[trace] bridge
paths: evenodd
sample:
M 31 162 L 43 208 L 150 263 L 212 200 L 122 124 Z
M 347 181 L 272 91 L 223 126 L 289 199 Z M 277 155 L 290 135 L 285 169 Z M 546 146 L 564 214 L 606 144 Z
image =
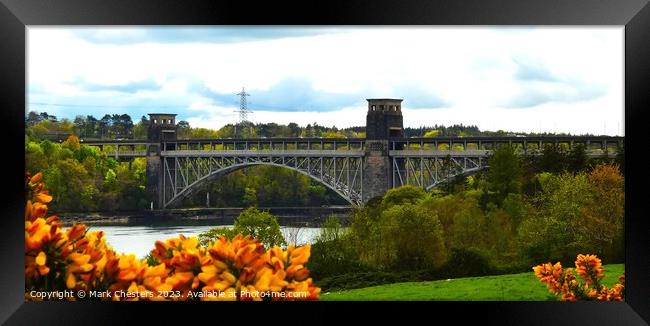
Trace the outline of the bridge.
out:
M 388 189 L 405 185 L 413 185 L 429 189 L 460 175 L 471 174 L 487 168 L 489 154 L 497 147 L 506 144 L 516 147 L 522 155 L 539 155 L 546 144 L 562 145 L 569 149 L 579 144 L 584 145 L 588 155 L 594 157 L 613 156 L 624 141 L 624 137 L 594 136 L 510 137 L 455 137 L 403 138 L 403 121 L 401 109 L 401 99 L 368 99 L 366 138 L 271 138 L 227 139 L 178 139 L 176 135 L 175 114 L 151 113 L 148 138 L 144 140 L 83 140 L 83 144 L 100 147 L 118 160 L 131 160 L 136 157 L 145 157 L 147 162 L 147 190 L 155 207 L 160 209 L 173 207 L 208 183 L 236 170 L 257 165 L 271 165 L 284 167 L 297 171 L 318 181 L 338 194 L 352 205 L 362 205 L 372 198 L 383 195 Z

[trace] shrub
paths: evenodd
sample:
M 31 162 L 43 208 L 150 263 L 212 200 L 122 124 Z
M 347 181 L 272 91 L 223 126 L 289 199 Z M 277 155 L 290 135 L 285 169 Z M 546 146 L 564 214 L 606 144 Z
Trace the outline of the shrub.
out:
M 475 250 L 463 248 L 452 248 L 449 255 L 447 263 L 441 268 L 441 272 L 448 277 L 452 278 L 487 275 L 491 274 L 494 270 L 491 266 L 487 258 Z
M 409 204 L 413 204 L 417 203 L 427 197 L 427 193 L 420 187 L 408 185 L 388 190 L 384 196 L 381 204 L 384 209 L 387 209 L 393 206 L 398 205 Z
M 589 300 L 604 301 L 623 301 L 625 296 L 625 278 L 623 274 L 619 278 L 619 283 L 615 284 L 612 288 L 608 288 L 600 283 L 604 276 L 604 270 L 602 266 L 601 260 L 594 255 L 586 255 L 579 254 L 575 262 L 576 270 L 569 268 L 563 270 L 560 261 L 553 265 L 550 262 L 533 267 L 534 272 L 541 282 L 546 284 L 550 292 L 559 297 L 563 301 Z M 577 279 L 574 272 L 581 278 Z
M 342 229 L 340 222 L 337 217 L 329 217 L 321 227 L 321 233 L 312 247 L 312 254 L 308 266 L 314 275 L 318 275 L 319 278 L 329 276 L 342 274 L 362 270 L 359 261 L 349 234 Z
M 234 225 L 232 229 L 222 227 L 212 229 L 200 234 L 199 237 L 202 245 L 206 245 L 218 238 L 223 236 L 229 239 L 233 239 L 235 235 L 240 234 L 258 239 L 267 249 L 275 246 L 286 245 L 286 243 L 276 217 L 272 215 L 267 211 L 260 211 L 254 207 L 250 207 L 242 212 L 234 221 Z

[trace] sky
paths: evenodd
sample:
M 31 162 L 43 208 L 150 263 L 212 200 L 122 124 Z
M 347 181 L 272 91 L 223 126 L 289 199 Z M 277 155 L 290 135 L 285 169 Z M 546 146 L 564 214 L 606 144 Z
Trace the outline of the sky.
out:
M 58 27 L 29 26 L 27 30 L 27 111 L 37 111 L 71 119 L 78 115 L 129 114 L 136 122 L 143 115 L 154 112 L 177 113 L 177 120 L 187 120 L 192 127 L 216 129 L 238 120 L 239 92 L 245 87 L 251 122 L 287 124 L 293 122 L 305 127 L 308 123 L 341 128 L 365 125 L 368 98 L 403 98 L 404 127 L 460 124 L 477 126 L 482 130 L 504 130 L 516 132 L 555 132 L 624 135 L 624 27 L 445 27 L 441 26 L 421 27 L 304 27 L 226 27 Z

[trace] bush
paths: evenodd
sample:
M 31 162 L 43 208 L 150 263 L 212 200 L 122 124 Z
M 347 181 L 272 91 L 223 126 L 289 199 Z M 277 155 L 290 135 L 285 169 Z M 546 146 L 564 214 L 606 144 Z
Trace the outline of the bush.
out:
M 356 272 L 343 274 L 320 278 L 317 284 L 322 290 L 333 291 L 346 290 L 395 283 L 415 281 L 433 280 L 422 276 L 427 274 L 427 272 L 423 272 L 407 271 L 397 272 L 370 270 L 364 270 Z
M 258 239 L 267 249 L 275 246 L 286 245 L 286 243 L 276 217 L 272 215 L 267 211 L 260 211 L 254 207 L 250 207 L 242 212 L 234 221 L 234 225 L 232 229 L 221 227 L 212 229 L 203 233 L 199 234 L 199 238 L 202 244 L 206 245 L 222 236 L 228 239 L 232 239 L 235 235 L 240 234 Z
M 352 246 L 350 241 L 346 239 L 338 239 L 340 240 L 322 241 L 318 241 L 312 245 L 312 254 L 309 262 L 307 266 L 317 278 L 332 276 L 363 270 L 363 269 Z
M 563 270 L 561 263 L 557 262 L 556 264 L 546 263 L 533 267 L 534 272 L 541 282 L 546 284 L 550 292 L 558 297 L 563 301 L 575 301 L 579 300 L 600 301 L 623 301 L 625 296 L 625 275 L 619 276 L 619 283 L 615 284 L 612 288 L 608 288 L 600 283 L 604 276 L 604 270 L 602 266 L 601 260 L 594 255 L 585 255 L 579 254 L 576 259 L 575 263 L 576 269 L 568 268 Z M 579 279 L 574 275 L 574 271 L 578 275 Z
M 308 266 L 314 275 L 318 275 L 318 277 L 323 277 L 337 275 L 361 270 L 361 266 L 349 234 L 344 231 L 341 227 L 340 221 L 335 217 L 329 217 L 321 227 L 321 233 L 312 247 L 312 255 Z
M 476 276 L 488 275 L 494 272 L 495 270 L 490 264 L 487 258 L 475 250 L 463 248 L 452 248 L 447 263 L 441 268 L 440 273 L 449 278 L 454 278 Z

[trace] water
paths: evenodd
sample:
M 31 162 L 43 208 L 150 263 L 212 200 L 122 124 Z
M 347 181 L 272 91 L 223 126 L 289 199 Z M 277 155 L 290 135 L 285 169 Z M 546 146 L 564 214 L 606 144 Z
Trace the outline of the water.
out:
M 144 257 L 153 249 L 156 241 L 177 237 L 180 233 L 187 237 L 196 236 L 201 233 L 207 231 L 216 226 L 204 225 L 191 225 L 163 226 L 159 225 L 151 226 L 144 225 L 142 226 L 90 226 L 91 231 L 103 230 L 108 244 L 118 253 L 125 253 L 134 254 L 140 258 Z M 320 228 L 295 227 L 281 226 L 281 230 L 287 243 L 295 243 L 299 245 L 309 243 L 313 243 L 320 233 Z

